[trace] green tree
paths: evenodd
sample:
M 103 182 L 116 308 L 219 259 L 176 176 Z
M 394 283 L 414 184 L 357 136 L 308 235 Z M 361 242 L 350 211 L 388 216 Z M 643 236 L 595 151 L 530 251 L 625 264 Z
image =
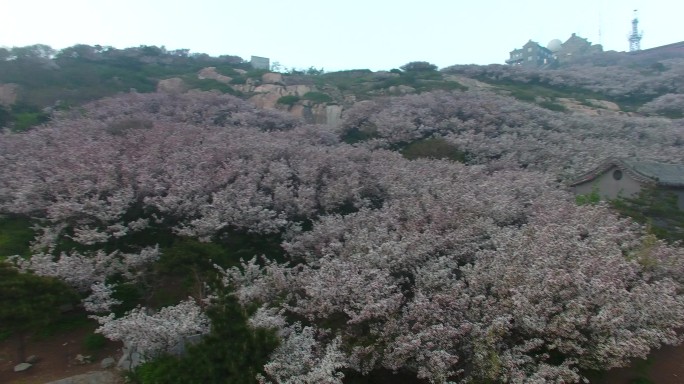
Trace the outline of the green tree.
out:
M 450 143 L 442 138 L 426 138 L 428 139 L 419 140 L 409 144 L 401 150 L 401 154 L 406 158 L 411 160 L 421 158 L 447 159 L 463 163 L 466 161 L 466 157 L 465 153 L 461 152 L 456 145 Z
M 294 95 L 286 95 L 281 97 L 277 100 L 277 104 L 281 104 L 291 106 L 298 102 L 300 99 L 298 96 Z
M 77 298 L 75 292 L 64 283 L 54 278 L 37 276 L 20 272 L 10 264 L 6 262 L 0 262 L 0 334 L 16 336 L 17 344 L 17 356 L 19 361 L 25 361 L 25 340 L 27 335 L 43 328 L 58 319 L 61 313 L 60 306 L 74 302 Z
M 5 48 L 0 48 L 0 61 L 4 61 L 8 60 L 11 56 L 11 54 L 9 50 Z
M 636 196 L 629 198 L 622 198 L 611 200 L 611 204 L 620 214 L 631 217 L 638 222 L 647 225 L 650 231 L 659 238 L 672 242 L 679 241 L 684 241 L 684 210 L 679 209 L 677 195 L 671 192 L 654 188 L 645 188 Z
M 400 67 L 402 71 L 411 72 L 431 72 L 437 70 L 437 66 L 428 62 L 422 61 L 414 61 L 416 62 L 411 62 L 404 65 Z
M 32 45 L 23 47 L 13 47 L 11 50 L 12 56 L 19 60 L 51 59 L 57 51 L 51 48 L 50 46 L 42 44 L 36 44 Z
M 7 110 L 4 106 L 0 105 L 0 128 L 8 126 L 12 119 L 11 113 Z
M 240 384 L 255 383 L 257 373 L 262 373 L 262 368 L 271 353 L 278 346 L 278 340 L 273 330 L 251 328 L 247 322 L 248 315 L 231 293 L 223 293 L 217 301 L 206 311 L 212 322 L 212 331 L 198 344 L 189 348 L 185 356 L 179 358 L 167 355 L 145 364 L 138 368 L 134 375 L 139 384 L 188 384 L 199 383 L 206 384 L 217 383 Z
M 332 97 L 329 95 L 325 93 L 319 92 L 307 92 L 302 98 L 305 100 L 309 100 L 314 102 L 317 103 L 328 103 L 333 101 Z

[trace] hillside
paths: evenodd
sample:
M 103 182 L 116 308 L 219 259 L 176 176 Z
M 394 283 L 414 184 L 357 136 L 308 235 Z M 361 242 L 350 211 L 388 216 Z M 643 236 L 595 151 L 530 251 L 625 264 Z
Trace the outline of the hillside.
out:
M 362 70 L 322 73 L 314 69 L 276 73 L 252 70 L 242 59 L 230 56 L 216 58 L 149 47 L 124 49 L 78 46 L 56 52 L 42 45 L 0 52 L 4 132 L 0 141 L 0 257 L 28 275 L 18 273 L 5 264 L 7 288 L 26 289 L 27 284 L 51 284 L 55 293 L 39 303 L 73 302 L 70 316 L 95 318 L 101 335 L 125 344 L 130 364 L 140 355 L 148 359 L 131 376 L 138 383 L 249 382 L 277 383 L 450 382 L 577 382 L 645 356 L 662 345 L 678 345 L 684 321 L 684 251 L 682 244 L 663 239 L 604 204 L 578 204 L 566 182 L 610 157 L 625 157 L 684 164 L 684 58 L 612 58 L 550 70 L 527 70 L 499 65 L 438 68 L 420 60 L 386 72 Z M 17 311 L 0 311 L 0 336 L 30 335 L 45 324 L 17 321 Z M 27 305 L 25 313 L 45 310 Z M 65 314 L 53 311 L 54 323 Z

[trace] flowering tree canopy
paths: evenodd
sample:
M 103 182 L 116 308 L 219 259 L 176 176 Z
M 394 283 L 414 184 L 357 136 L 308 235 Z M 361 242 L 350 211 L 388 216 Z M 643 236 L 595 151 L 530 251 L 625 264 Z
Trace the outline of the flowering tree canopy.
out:
M 659 118 L 585 117 L 551 112 L 486 91 L 428 93 L 359 103 L 348 111 L 339 132 L 323 126 L 306 126 L 276 111 L 260 111 L 231 96 L 200 92 L 186 95 L 130 94 L 103 100 L 57 117 L 51 124 L 20 134 L 3 134 L 0 144 L 0 212 L 33 218 L 36 232 L 31 259 L 13 259 L 23 270 L 60 278 L 88 295 L 84 306 L 98 315 L 103 335 L 134 344 L 150 355 L 164 351 L 189 334 L 209 332 L 209 322 L 194 299 L 156 311 L 139 307 L 118 318 L 105 314 L 116 302 L 110 277 L 134 281 L 162 253 L 153 238 L 143 245 L 127 240 L 152 228 L 163 228 L 208 242 L 236 232 L 280 236 L 287 263 L 255 258 L 223 271 L 223 284 L 245 307 L 257 308 L 250 318 L 251 326 L 276 329 L 281 341 L 258 379 L 263 382 L 340 382 L 346 369 L 366 374 L 377 369 L 412 371 L 419 378 L 435 382 L 484 380 L 498 382 L 579 382 L 581 369 L 604 369 L 622 365 L 660 345 L 680 342 L 676 330 L 684 326 L 684 250 L 653 240 L 629 220 L 617 218 L 606 206 L 578 206 L 558 181 L 610 154 L 654 154 L 658 158 L 682 161 L 682 123 Z M 432 159 L 407 160 L 391 149 L 433 135 L 444 138 L 468 154 L 468 164 Z M 353 146 L 340 139 L 353 130 L 366 130 L 373 139 Z

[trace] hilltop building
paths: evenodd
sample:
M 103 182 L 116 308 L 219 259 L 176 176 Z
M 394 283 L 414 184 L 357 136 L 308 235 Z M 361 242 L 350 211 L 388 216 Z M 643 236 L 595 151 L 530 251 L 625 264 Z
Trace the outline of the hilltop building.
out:
M 255 69 L 270 70 L 270 59 L 268 58 L 256 56 L 251 56 L 250 65 Z
M 528 67 L 540 67 L 549 64 L 553 61 L 553 52 L 549 49 L 540 45 L 539 43 L 529 40 L 522 48 L 511 51 L 509 60 L 505 61 L 508 65 L 518 65 Z
M 684 211 L 684 164 L 671 164 L 648 161 L 641 161 L 630 159 L 618 159 L 610 158 L 594 169 L 576 178 L 570 185 L 577 195 L 586 195 L 596 190 L 603 199 L 614 199 L 620 197 L 634 197 L 645 188 L 654 188 L 662 192 L 676 195 L 678 208 Z
M 507 64 L 535 68 L 545 67 L 564 62 L 570 61 L 574 58 L 602 52 L 603 50 L 602 46 L 597 44 L 592 44 L 585 38 L 580 37 L 573 33 L 569 39 L 563 42 L 557 39 L 551 40 L 545 48 L 538 43 L 530 40 L 520 49 L 516 49 L 510 52 L 510 57 L 506 62 Z
M 568 61 L 577 56 L 584 56 L 593 54 L 603 52 L 603 47 L 599 44 L 592 44 L 585 38 L 580 37 L 573 33 L 569 39 L 561 45 L 555 53 L 556 59 L 560 62 Z

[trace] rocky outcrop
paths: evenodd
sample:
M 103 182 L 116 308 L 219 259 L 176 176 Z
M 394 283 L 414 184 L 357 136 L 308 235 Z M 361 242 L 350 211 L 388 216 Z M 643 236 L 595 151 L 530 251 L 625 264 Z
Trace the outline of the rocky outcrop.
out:
M 262 83 L 265 84 L 284 84 L 282 74 L 278 73 L 269 72 L 262 75 Z
M 0 105 L 5 106 L 9 106 L 13 105 L 16 101 L 19 88 L 18 84 L 8 83 L 6 84 L 0 84 Z
M 263 84 L 253 88 L 253 92 L 257 93 L 248 100 L 257 106 L 257 107 L 267 109 L 277 109 L 277 100 L 281 97 L 288 95 L 302 97 L 307 93 L 312 91 L 312 87 L 305 85 L 291 85 L 289 86 L 273 84 Z
M 122 350 L 122 354 L 116 366 L 120 369 L 129 371 L 135 368 L 141 364 L 145 362 L 144 356 L 138 351 L 138 349 L 128 343 L 124 343 L 124 346 Z
M 325 110 L 326 118 L 325 123 L 330 126 L 335 127 L 340 126 L 342 119 L 341 117 L 343 109 L 341 105 L 326 105 Z
M 157 85 L 157 92 L 167 93 L 172 94 L 178 94 L 187 91 L 187 86 L 184 81 L 180 78 L 172 78 L 159 81 Z
M 215 80 L 224 84 L 230 84 L 233 78 L 221 74 L 217 72 L 215 67 L 206 67 L 198 72 L 198 79 L 211 79 Z
M 335 127 L 339 126 L 341 120 L 342 106 L 338 105 L 315 104 L 309 101 L 304 101 L 304 102 L 296 104 L 288 108 L 288 112 L 294 116 L 301 119 L 307 123 L 312 124 L 318 124 L 329 125 Z
M 340 123 L 343 106 L 334 104 L 317 103 L 307 100 L 303 100 L 290 106 L 278 104 L 278 100 L 284 96 L 296 96 L 301 98 L 310 92 L 317 91 L 315 87 L 303 84 L 291 85 L 285 85 L 281 73 L 266 73 L 259 79 L 247 79 L 246 84 L 236 85 L 230 84 L 237 91 L 253 95 L 247 100 L 259 108 L 284 110 L 310 124 L 325 124 L 337 127 Z M 180 77 L 158 81 L 157 92 L 174 93 L 182 93 L 188 90 L 187 84 Z M 231 78 L 217 73 L 215 67 L 208 67 L 201 70 L 198 74 L 199 79 L 213 79 L 228 84 Z M 132 357 L 139 357 L 130 353 L 127 359 L 119 362 L 119 368 L 128 369 L 137 364 Z M 410 93 L 415 90 L 403 88 L 397 92 Z

